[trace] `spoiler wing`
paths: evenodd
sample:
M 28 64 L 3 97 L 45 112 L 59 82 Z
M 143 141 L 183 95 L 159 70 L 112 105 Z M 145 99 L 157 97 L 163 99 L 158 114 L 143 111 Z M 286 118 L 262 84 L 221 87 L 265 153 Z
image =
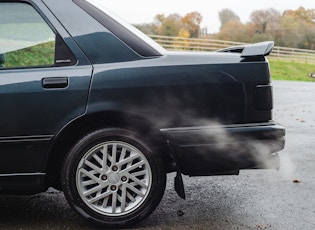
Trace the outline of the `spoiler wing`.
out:
M 258 43 L 252 44 L 239 46 L 231 47 L 219 50 L 218 52 L 226 52 L 237 53 L 241 53 L 241 57 L 245 58 L 249 57 L 253 57 L 268 56 L 271 52 L 274 46 L 274 42 L 272 41 L 267 41 L 265 42 Z

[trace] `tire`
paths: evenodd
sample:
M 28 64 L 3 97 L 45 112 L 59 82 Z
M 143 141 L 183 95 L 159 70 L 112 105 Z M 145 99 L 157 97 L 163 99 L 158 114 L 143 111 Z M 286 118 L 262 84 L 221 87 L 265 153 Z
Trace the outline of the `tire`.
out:
M 62 168 L 62 186 L 67 200 L 72 208 L 78 212 L 83 217 L 99 226 L 113 228 L 129 227 L 148 216 L 154 210 L 161 200 L 164 193 L 166 181 L 166 174 L 160 155 L 153 151 L 145 141 L 136 134 L 127 130 L 115 128 L 109 128 L 96 131 L 87 135 L 76 144 L 67 155 Z

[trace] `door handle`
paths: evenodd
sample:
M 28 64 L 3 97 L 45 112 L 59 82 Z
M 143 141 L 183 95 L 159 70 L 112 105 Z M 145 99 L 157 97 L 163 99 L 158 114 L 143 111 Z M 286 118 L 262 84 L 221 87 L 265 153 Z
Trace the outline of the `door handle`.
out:
M 60 88 L 66 88 L 68 86 L 69 82 L 68 77 L 49 77 L 47 78 L 43 78 L 42 80 L 42 84 L 43 88 L 47 89 Z

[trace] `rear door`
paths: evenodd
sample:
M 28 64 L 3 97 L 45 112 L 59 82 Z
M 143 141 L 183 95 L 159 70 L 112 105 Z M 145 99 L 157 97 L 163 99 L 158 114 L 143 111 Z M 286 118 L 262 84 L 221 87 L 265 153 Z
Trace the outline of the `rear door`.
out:
M 14 2 L 0 2 L 0 135 L 0 176 L 15 173 L 29 173 L 42 172 L 44 159 L 53 137 L 69 122 L 85 112 L 91 75 L 92 67 L 84 55 L 56 19 L 40 1 L 30 2 Z

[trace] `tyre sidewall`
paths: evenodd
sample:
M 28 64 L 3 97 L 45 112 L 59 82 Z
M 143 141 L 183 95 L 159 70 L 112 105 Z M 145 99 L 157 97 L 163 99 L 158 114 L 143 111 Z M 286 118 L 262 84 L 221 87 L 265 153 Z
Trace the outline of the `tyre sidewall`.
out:
M 73 208 L 82 216 L 96 224 L 109 227 L 125 227 L 136 223 L 143 219 L 153 211 L 160 201 L 163 195 L 165 189 L 166 177 L 161 157 L 146 144 L 150 142 L 144 140 L 134 133 L 133 132 L 121 129 L 102 129 L 104 130 L 99 130 L 88 135 L 82 139 L 74 146 L 65 159 L 62 169 L 62 182 L 63 190 L 68 201 Z M 130 144 L 139 150 L 146 158 L 151 168 L 152 178 L 151 188 L 148 195 L 143 203 L 136 209 L 131 212 L 121 216 L 105 216 L 93 210 L 87 206 L 81 198 L 77 190 L 76 179 L 76 174 L 78 165 L 81 160 L 88 151 L 95 146 L 103 142 L 107 142 L 108 141 L 121 141 Z

